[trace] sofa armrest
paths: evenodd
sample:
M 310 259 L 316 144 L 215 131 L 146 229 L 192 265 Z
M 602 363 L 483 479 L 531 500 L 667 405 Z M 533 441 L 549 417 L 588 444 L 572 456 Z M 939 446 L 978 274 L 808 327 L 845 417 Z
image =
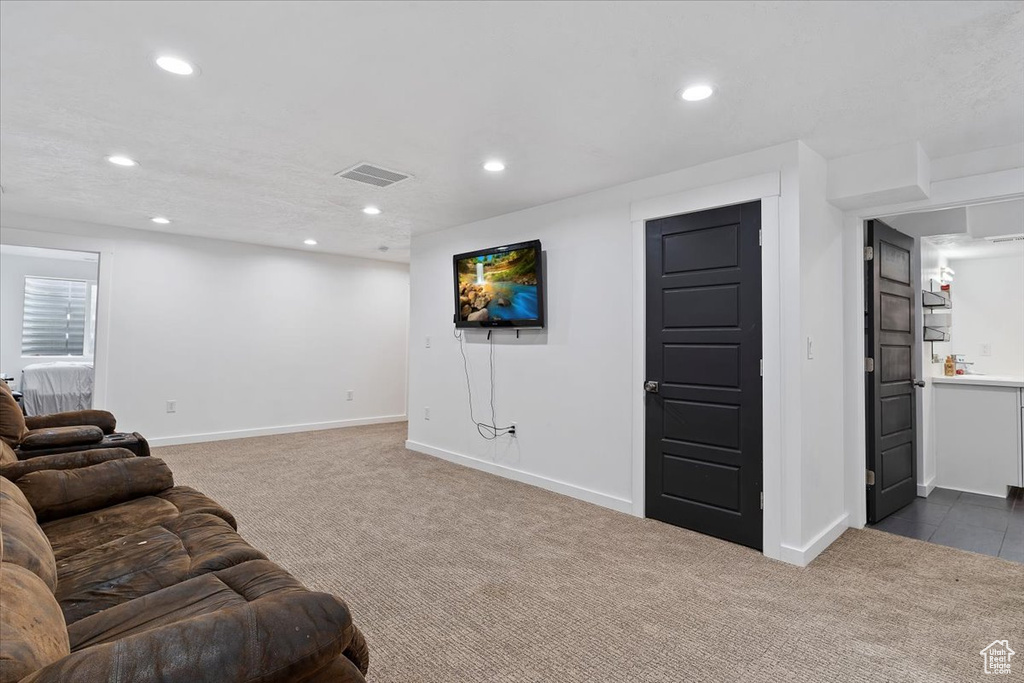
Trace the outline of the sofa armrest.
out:
M 88 425 L 99 427 L 106 434 L 110 434 L 116 431 L 116 420 L 113 414 L 104 410 L 81 410 L 29 417 L 25 418 L 26 428 L 29 430 Z
M 31 430 L 24 436 L 19 444 L 19 450 L 26 451 L 93 444 L 101 442 L 105 436 L 99 427 L 84 425 L 78 426 L 55 427 Z
M 21 489 L 32 506 L 40 523 L 51 520 L 92 511 L 144 496 L 157 494 L 174 486 L 172 473 L 163 461 L 154 457 L 142 458 L 135 457 L 111 460 L 93 465 L 74 469 L 58 470 L 40 470 L 26 474 L 13 482 Z
M 62 681 L 128 681 L 172 683 L 288 683 L 305 679 L 326 667 L 345 650 L 352 635 L 352 623 L 347 607 L 339 599 L 324 593 L 306 592 L 273 596 L 147 630 L 115 641 L 82 649 L 27 676 L 19 683 L 54 683 Z
M 112 460 L 135 457 L 135 453 L 123 448 L 109 448 L 37 456 L 29 459 L 0 465 L 0 475 L 12 481 L 32 472 L 43 470 L 61 470 L 81 468 Z

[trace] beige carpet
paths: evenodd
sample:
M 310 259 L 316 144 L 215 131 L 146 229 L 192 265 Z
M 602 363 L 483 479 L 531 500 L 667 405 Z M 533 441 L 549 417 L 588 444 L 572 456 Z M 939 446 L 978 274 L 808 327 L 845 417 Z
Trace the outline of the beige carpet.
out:
M 716 681 L 983 681 L 981 649 L 994 640 L 1007 638 L 1018 653 L 1008 680 L 1024 680 L 1024 565 L 869 530 L 849 531 L 807 569 L 791 567 L 744 548 L 650 520 L 639 519 L 406 450 L 404 423 L 162 448 L 154 452 L 169 462 L 178 482 L 202 489 L 234 511 L 245 537 L 311 587 L 343 596 L 371 645 L 371 683 L 537 682 L 552 683 Z

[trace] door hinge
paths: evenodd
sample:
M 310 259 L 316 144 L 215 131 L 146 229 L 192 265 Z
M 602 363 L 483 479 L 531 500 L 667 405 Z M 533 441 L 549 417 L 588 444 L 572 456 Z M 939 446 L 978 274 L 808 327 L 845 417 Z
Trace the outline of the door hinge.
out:
M 764 508 L 764 494 L 763 492 L 764 491 L 760 492 L 760 509 L 763 510 Z
M 875 366 L 873 358 L 864 358 L 864 370 L 869 373 L 874 372 Z
M 759 246 L 762 246 L 762 230 L 759 229 L 758 236 L 758 242 Z
M 875 472 L 871 470 L 866 470 L 866 484 L 869 486 L 875 486 Z
M 874 250 L 872 246 L 866 246 L 864 249 L 864 261 L 873 261 L 874 255 Z
M 760 376 L 764 377 L 763 376 L 763 370 L 764 368 L 763 359 L 760 359 L 759 364 L 759 370 Z

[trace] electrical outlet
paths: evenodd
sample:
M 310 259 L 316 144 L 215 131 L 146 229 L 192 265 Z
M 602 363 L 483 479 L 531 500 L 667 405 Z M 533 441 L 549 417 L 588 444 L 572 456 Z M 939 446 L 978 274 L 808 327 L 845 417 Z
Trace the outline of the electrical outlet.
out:
M 176 413 L 176 400 L 166 400 L 166 413 Z
M 507 433 L 513 438 L 517 438 L 518 432 L 518 426 L 516 422 L 511 422 L 509 425 L 509 429 Z
M 354 399 L 354 390 L 349 389 L 351 390 L 347 390 L 346 395 L 346 400 L 349 401 L 353 401 Z
M 991 357 L 992 353 L 992 347 L 990 343 L 982 343 L 980 350 L 980 356 L 985 357 Z
M 431 348 L 431 340 L 430 336 L 426 336 L 425 339 L 425 348 Z
M 429 421 L 431 419 L 430 416 L 430 408 L 425 406 L 424 411 L 424 419 Z
M 814 360 L 814 346 L 812 337 L 807 337 L 806 342 L 806 356 L 808 360 Z

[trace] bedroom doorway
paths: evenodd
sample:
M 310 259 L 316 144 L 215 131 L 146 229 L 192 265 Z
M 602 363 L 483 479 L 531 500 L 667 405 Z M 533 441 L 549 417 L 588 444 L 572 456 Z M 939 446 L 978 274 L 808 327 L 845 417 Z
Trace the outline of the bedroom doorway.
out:
M 0 376 L 10 385 L 27 416 L 93 408 L 98 304 L 99 254 L 95 252 L 0 244 Z

